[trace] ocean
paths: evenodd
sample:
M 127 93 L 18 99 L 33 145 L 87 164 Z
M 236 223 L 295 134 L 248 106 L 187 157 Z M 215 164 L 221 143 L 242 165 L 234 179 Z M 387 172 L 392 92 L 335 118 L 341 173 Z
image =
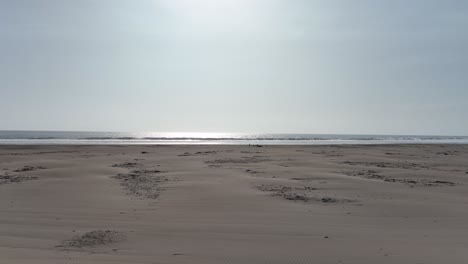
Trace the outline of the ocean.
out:
M 468 136 L 429 136 L 407 135 L 355 135 L 333 134 L 253 134 L 231 133 L 179 133 L 135 132 L 95 132 L 51 131 L 0 131 L 0 144 L 96 144 L 100 145 L 109 144 L 181 144 L 185 145 L 214 144 L 234 145 L 243 144 L 276 145 L 321 145 L 344 144 L 468 144 Z

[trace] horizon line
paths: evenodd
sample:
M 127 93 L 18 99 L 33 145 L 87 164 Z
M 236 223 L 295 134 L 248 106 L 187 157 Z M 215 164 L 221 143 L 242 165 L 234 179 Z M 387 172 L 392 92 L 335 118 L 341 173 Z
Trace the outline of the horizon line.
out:
M 468 135 L 447 134 L 443 135 L 439 134 L 426 134 L 410 133 L 406 134 L 402 133 L 394 133 L 396 134 L 388 133 L 324 133 L 297 132 L 235 132 L 197 132 L 191 131 L 189 132 L 179 131 L 117 131 L 91 130 L 37 130 L 15 129 L 0 129 L 0 132 L 60 132 L 71 133 L 75 132 L 82 133 L 149 133 L 172 134 L 225 134 L 248 135 L 256 134 L 261 135 L 341 135 L 380 136 L 432 136 L 455 137 L 468 137 Z

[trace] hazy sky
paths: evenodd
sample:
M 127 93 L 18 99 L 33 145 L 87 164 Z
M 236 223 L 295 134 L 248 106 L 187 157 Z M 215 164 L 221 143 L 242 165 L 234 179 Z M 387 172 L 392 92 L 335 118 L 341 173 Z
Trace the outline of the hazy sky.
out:
M 468 1 L 412 0 L 134 0 L 0 0 L 0 129 L 142 131 L 258 132 L 424 134 L 468 135 Z

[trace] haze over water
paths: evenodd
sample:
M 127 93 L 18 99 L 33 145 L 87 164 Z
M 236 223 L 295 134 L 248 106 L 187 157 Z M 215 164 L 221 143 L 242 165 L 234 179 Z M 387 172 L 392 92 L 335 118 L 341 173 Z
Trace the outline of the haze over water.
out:
M 7 0 L 0 2 L 0 116 L 0 130 L 127 131 L 241 132 L 355 134 L 468 135 L 468 122 L 462 122 L 467 117 L 468 79 L 468 1 L 412 0 L 362 0 L 358 1 L 294 0 L 90 0 L 71 1 L 53 0 L 30 1 Z

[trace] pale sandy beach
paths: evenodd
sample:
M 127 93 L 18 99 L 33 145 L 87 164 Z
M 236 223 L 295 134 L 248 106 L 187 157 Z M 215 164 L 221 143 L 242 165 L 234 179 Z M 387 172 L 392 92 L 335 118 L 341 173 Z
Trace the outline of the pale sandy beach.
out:
M 0 264 L 45 263 L 291 263 L 468 263 L 468 145 L 388 145 L 384 146 L 55 146 L 0 146 Z

